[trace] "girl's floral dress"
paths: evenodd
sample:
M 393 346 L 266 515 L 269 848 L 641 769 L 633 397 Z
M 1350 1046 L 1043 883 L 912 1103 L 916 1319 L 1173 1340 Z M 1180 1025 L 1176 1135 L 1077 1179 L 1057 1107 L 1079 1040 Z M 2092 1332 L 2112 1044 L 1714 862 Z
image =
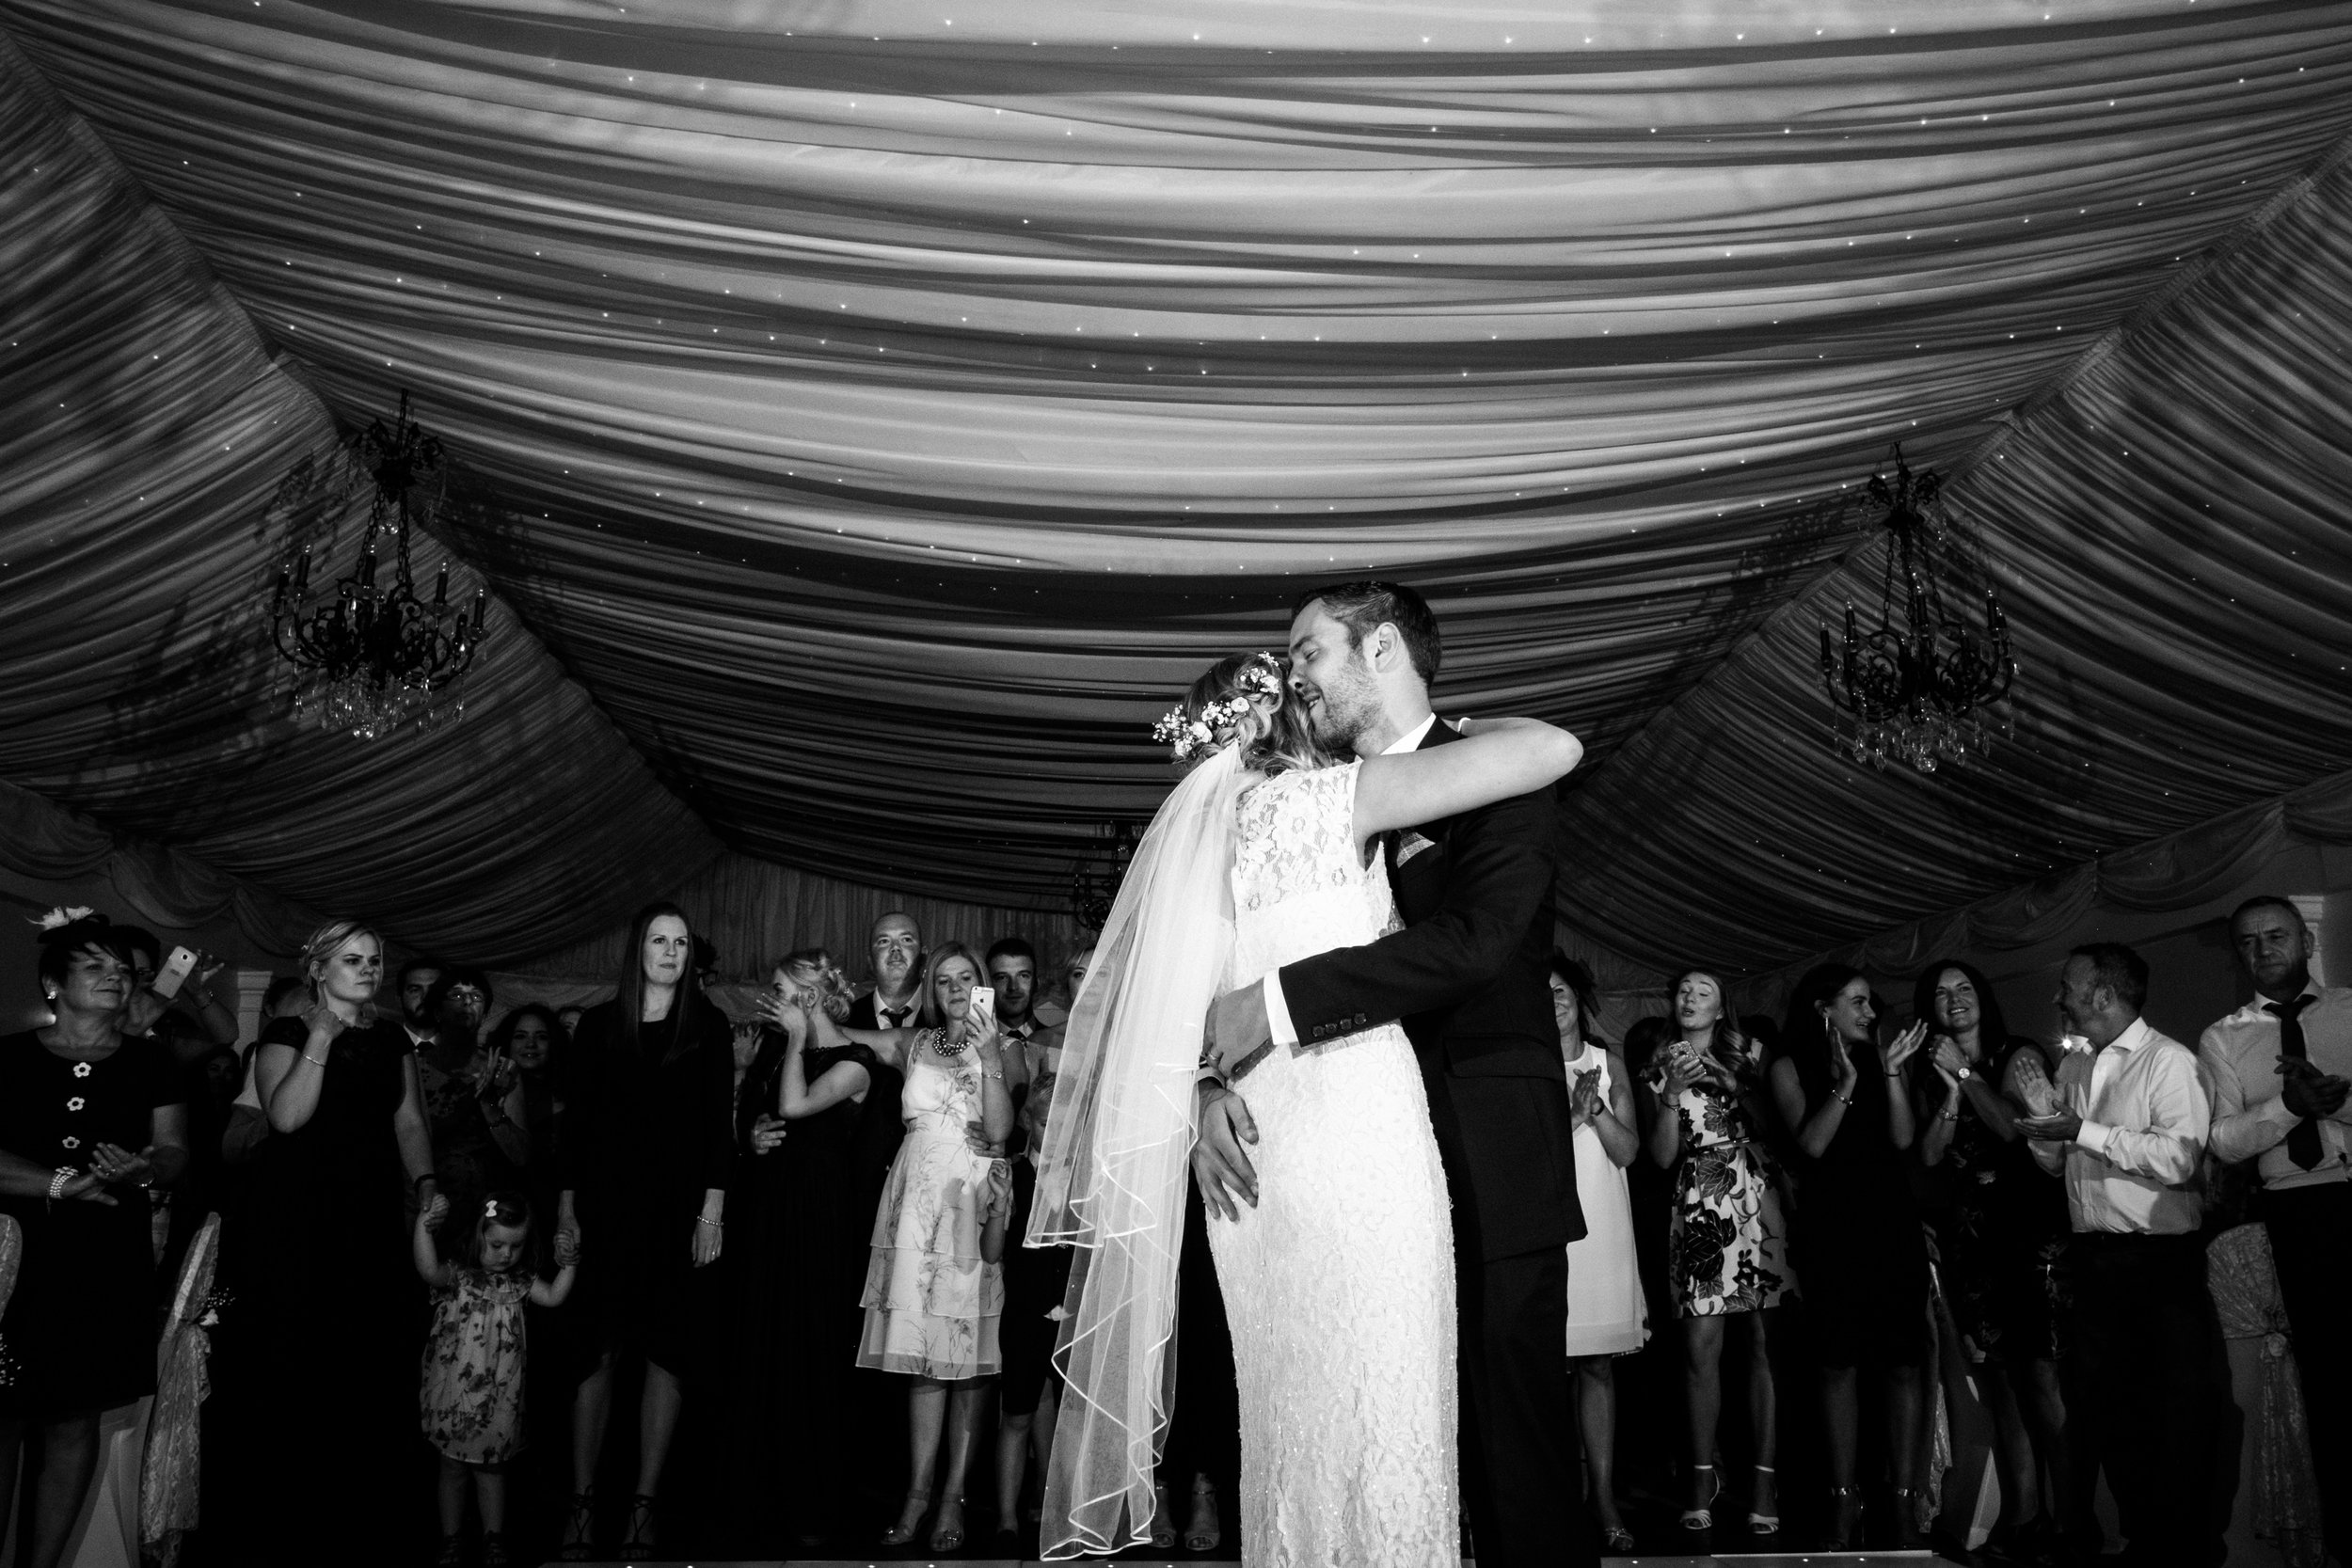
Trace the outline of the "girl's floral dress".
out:
M 525 1308 L 532 1276 L 522 1269 L 496 1275 L 476 1269 L 459 1269 L 451 1288 L 434 1291 L 432 1329 L 424 1351 L 421 1407 L 424 1435 L 442 1455 L 469 1464 L 498 1465 L 514 1458 L 523 1448 Z

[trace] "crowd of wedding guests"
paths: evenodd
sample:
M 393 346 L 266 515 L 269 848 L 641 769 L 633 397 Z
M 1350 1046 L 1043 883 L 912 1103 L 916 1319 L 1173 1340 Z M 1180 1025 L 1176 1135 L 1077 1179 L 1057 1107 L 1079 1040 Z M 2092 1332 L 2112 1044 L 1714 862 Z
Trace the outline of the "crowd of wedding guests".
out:
M 481 970 L 423 957 L 388 971 L 384 941 L 358 920 L 320 928 L 246 1039 L 199 966 L 175 997 L 153 935 L 66 911 L 41 929 L 39 980 L 54 1022 L 0 1041 L 0 1452 L 19 1564 L 55 1568 L 95 1481 L 101 1412 L 153 1394 L 144 1546 L 162 1562 L 516 1561 L 1028 1550 L 1057 1406 L 1053 1342 L 1071 1257 L 1022 1246 L 1068 1006 L 1090 955 L 1046 965 L 1017 937 L 970 946 L 889 914 L 872 927 L 859 984 L 825 947 L 787 953 L 763 986 L 728 985 L 682 909 L 661 903 L 636 917 L 612 999 L 586 1008 L 505 1007 Z M 1778 1018 L 1735 1018 L 1723 980 L 1697 969 L 1613 1043 L 1585 970 L 1556 956 L 1552 981 L 1588 1234 L 1570 1247 L 1568 1343 L 1591 1511 L 1610 1552 L 1680 1550 L 1938 1545 L 2036 1562 L 2089 1561 L 2122 1540 L 2132 1563 L 2213 1564 L 2258 1533 L 2294 1568 L 2352 1558 L 2342 1277 L 2352 1251 L 2352 990 L 2312 982 L 2311 936 L 2292 901 L 2254 898 L 2230 923 L 2254 999 L 2185 1046 L 2147 1024 L 2148 966 L 2128 947 L 2094 942 L 2068 958 L 2058 992 L 2061 1039 L 2011 1034 L 1986 976 L 1960 960 L 1932 962 L 1891 1003 L 1851 968 L 1813 970 Z M 1232 1555 L 1224 1509 L 1236 1466 L 1232 1361 L 1196 1195 L 1182 1275 L 1180 1373 L 1153 1536 L 1164 1550 Z M 1959 1465 L 1968 1449 L 1990 1455 L 2000 1508 Z M 1633 1483 L 1670 1495 L 1646 1515 L 1629 1505 Z

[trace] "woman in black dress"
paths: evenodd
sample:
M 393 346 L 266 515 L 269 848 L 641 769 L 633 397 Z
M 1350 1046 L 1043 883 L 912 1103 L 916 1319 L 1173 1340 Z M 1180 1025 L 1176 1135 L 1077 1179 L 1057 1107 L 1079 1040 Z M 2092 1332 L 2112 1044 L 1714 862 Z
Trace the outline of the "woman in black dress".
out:
M 719 1329 L 695 1275 L 721 1256 L 726 1196 L 734 1165 L 734 1069 L 729 1021 L 703 994 L 691 971 L 693 935 L 684 911 L 660 902 L 637 912 L 616 999 L 587 1010 L 572 1043 L 565 1108 L 557 1134 L 564 1175 L 556 1228 L 574 1237 L 581 1248 L 580 1273 L 570 1310 L 595 1358 L 573 1397 L 574 1494 L 562 1545 L 565 1560 L 588 1560 L 596 1521 L 594 1481 L 610 1418 L 614 1362 L 623 1354 L 645 1359 L 638 1472 L 620 1553 L 626 1560 L 648 1557 L 655 1544 L 654 1506 L 683 1402 L 681 1378 L 693 1368 L 695 1349 Z
M 1835 1550 L 1850 1544 L 1860 1521 L 1857 1484 L 1858 1367 L 1883 1372 L 1885 1452 L 1892 1488 L 1891 1541 L 1904 1548 L 1918 1544 L 1915 1482 L 1927 1322 L 1927 1262 L 1923 1227 L 1904 1156 L 1915 1141 L 1914 1107 L 1902 1085 L 1904 1066 L 1919 1050 L 1928 1026 L 1918 1022 L 1887 1044 L 1875 1043 L 1876 1010 L 1867 979 L 1851 968 L 1825 964 L 1801 980 L 1783 1030 L 1783 1054 L 1769 1069 L 1773 1098 L 1799 1153 L 1802 1182 L 1793 1218 L 1792 1246 L 1815 1339 L 1833 1508 L 1828 1538 Z
M 16 1216 L 24 1237 L 20 1273 L 0 1329 L 17 1367 L 13 1383 L 0 1387 L 0 1533 L 5 1533 L 22 1456 L 28 1517 L 21 1523 L 17 1561 L 28 1568 L 56 1568 L 97 1469 L 99 1420 L 104 1408 L 132 1402 L 155 1389 L 156 1295 L 147 1187 L 176 1180 L 186 1162 L 182 1075 L 164 1047 L 150 1038 L 125 1038 L 119 1027 L 131 991 L 132 957 L 101 916 L 68 920 L 60 912 L 41 933 L 39 976 L 56 1021 L 42 1028 L 0 1038 L 0 1211 Z
M 314 932 L 299 957 L 310 1003 L 301 1014 L 265 1022 L 254 1053 L 253 1078 L 271 1132 L 259 1146 L 239 1275 L 248 1290 L 241 1370 L 252 1433 L 273 1445 L 251 1501 L 256 1557 L 268 1562 L 382 1561 L 401 1555 L 406 1538 L 393 1524 L 413 1513 L 420 1449 L 416 1417 L 421 1300 L 404 1214 L 405 1193 L 428 1203 L 437 1195 L 430 1142 L 407 1035 L 395 1013 L 378 1013 L 373 1002 L 384 973 L 379 936 L 355 920 L 338 920 Z
M 760 1009 L 770 1025 L 738 1112 L 753 1173 L 738 1184 L 753 1201 L 738 1225 L 739 1242 L 749 1242 L 739 1300 L 737 1495 L 752 1497 L 746 1533 L 770 1538 L 787 1530 L 803 1549 L 850 1529 L 851 1455 L 837 1428 L 808 1415 L 846 1408 L 859 1335 L 866 1234 L 853 1222 L 854 1156 L 859 1129 L 878 1065 L 870 1049 L 853 1043 L 831 1050 L 812 1047 L 805 1011 L 824 1001 L 821 968 L 810 954 L 794 954 L 781 962 Z
M 1912 1066 L 1923 1162 L 1929 1172 L 1927 1214 L 1937 1239 L 1943 1289 L 1968 1355 L 1997 1373 L 1981 1384 L 1999 1433 L 2005 1517 L 1994 1537 L 2013 1552 L 2056 1549 L 2067 1526 L 2079 1520 L 2068 1455 L 2049 1281 L 2072 1230 L 2063 1188 L 2036 1166 L 2016 1122 L 2024 1112 L 2008 1091 L 2013 1072 L 2048 1071 L 2040 1045 L 2010 1034 L 1990 981 L 1971 965 L 1947 958 L 1924 968 L 1915 987 L 1915 1016 L 1931 1023 L 1928 1041 Z

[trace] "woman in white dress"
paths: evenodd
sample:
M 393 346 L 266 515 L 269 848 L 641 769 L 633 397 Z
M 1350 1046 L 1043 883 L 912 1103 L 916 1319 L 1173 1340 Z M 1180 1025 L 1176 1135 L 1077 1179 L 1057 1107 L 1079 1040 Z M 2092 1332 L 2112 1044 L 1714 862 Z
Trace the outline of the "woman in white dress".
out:
M 1570 735 L 1532 720 L 1469 721 L 1463 743 L 1333 766 L 1316 750 L 1271 654 L 1220 660 L 1161 724 L 1180 761 L 1195 761 L 1139 846 L 1073 1009 L 1028 1241 L 1078 1244 L 1061 1357 L 1072 1390 L 1056 1434 L 1042 1547 L 1049 1560 L 1145 1544 L 1151 1532 L 1153 1449 L 1163 1429 L 1197 1064 L 1212 999 L 1306 956 L 1375 940 L 1396 924 L 1376 836 L 1546 786 L 1574 766 L 1581 749 Z M 1232 1324 L 1242 1420 L 1241 1554 L 1248 1568 L 1454 1568 L 1459 1560 L 1454 1270 L 1447 1194 L 1417 1061 L 1401 1027 L 1385 1023 L 1316 1047 L 1271 1050 L 1237 1085 L 1257 1128 L 1258 1203 L 1233 1218 L 1211 1219 L 1210 1238 Z
M 1595 1034 L 1597 1007 L 1592 977 L 1581 963 L 1555 949 L 1549 976 L 1555 1020 L 1570 1086 L 1578 1195 L 1588 1226 L 1586 1237 L 1568 1244 L 1568 1312 L 1566 1353 L 1571 1362 L 1592 1505 L 1606 1552 L 1619 1556 L 1634 1549 L 1634 1539 L 1623 1524 L 1613 1491 L 1614 1421 L 1613 1358 L 1638 1351 L 1649 1338 L 1647 1311 L 1637 1262 L 1627 1173 L 1641 1146 L 1629 1080 L 1620 1054 Z

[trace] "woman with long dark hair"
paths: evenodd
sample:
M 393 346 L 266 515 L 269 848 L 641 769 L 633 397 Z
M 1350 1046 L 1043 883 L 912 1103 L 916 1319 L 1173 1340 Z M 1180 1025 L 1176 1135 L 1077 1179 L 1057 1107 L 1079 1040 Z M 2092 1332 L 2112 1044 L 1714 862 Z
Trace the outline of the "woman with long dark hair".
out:
M 576 1239 L 582 1262 L 573 1310 L 593 1359 L 574 1396 L 573 1451 L 574 1492 L 561 1553 L 567 1561 L 591 1559 L 596 1523 L 596 1473 L 610 1418 L 615 1358 L 641 1355 L 644 1363 L 637 1476 L 620 1552 L 626 1561 L 649 1558 L 655 1545 L 655 1502 L 683 1402 L 682 1378 L 715 1325 L 695 1276 L 722 1254 L 726 1193 L 734 1164 L 733 1068 L 730 1022 L 702 992 L 692 971 L 694 934 L 681 908 L 664 901 L 641 909 L 633 920 L 615 1000 L 586 1010 L 572 1044 L 565 1107 L 558 1136 L 563 1173 L 556 1229 Z
M 1927 1041 L 1912 1065 L 1921 1159 L 1930 1171 L 1928 1217 L 1937 1238 L 1942 1286 L 1963 1346 L 1972 1358 L 1999 1372 L 1982 1383 L 1998 1434 L 2007 1513 L 1995 1533 L 2014 1549 L 2055 1548 L 2076 1513 L 2058 1374 L 2050 1284 L 2071 1230 L 2063 1189 L 2036 1167 L 2017 1124 L 2024 1093 L 2010 1087 L 2017 1075 L 2048 1074 L 2050 1065 L 2037 1042 L 2010 1034 L 1999 1000 L 1983 974 L 1964 962 L 1946 958 L 1923 968 L 1914 989 L 1914 1017 L 1931 1024 Z
M 148 1187 L 175 1181 L 187 1164 L 182 1075 L 161 1042 L 122 1032 L 132 990 L 133 954 L 102 916 L 58 912 L 40 934 L 39 980 L 53 1018 L 44 1027 L 0 1038 L 0 1210 L 23 1226 L 22 1262 L 0 1325 L 16 1375 L 0 1386 L 0 1533 L 5 1533 L 24 1456 L 22 1496 L 27 1500 L 15 1561 L 29 1568 L 56 1568 L 97 1472 L 101 1414 L 155 1390 L 157 1326 Z
M 1783 1026 L 1782 1054 L 1771 1067 L 1772 1092 L 1804 1164 L 1794 1244 L 1815 1341 L 1832 1497 L 1831 1546 L 1843 1550 L 1858 1528 L 1862 1500 L 1857 1487 L 1858 1367 L 1883 1371 L 1892 1542 L 1907 1548 L 1919 1541 L 1914 1482 L 1927 1330 L 1927 1262 L 1922 1224 L 1904 1155 L 1916 1139 L 1913 1104 L 1903 1086 L 1904 1069 L 1926 1037 L 1924 1022 L 1882 1044 L 1876 1034 L 1877 1011 L 1867 980 L 1850 967 L 1824 964 L 1800 981 Z

